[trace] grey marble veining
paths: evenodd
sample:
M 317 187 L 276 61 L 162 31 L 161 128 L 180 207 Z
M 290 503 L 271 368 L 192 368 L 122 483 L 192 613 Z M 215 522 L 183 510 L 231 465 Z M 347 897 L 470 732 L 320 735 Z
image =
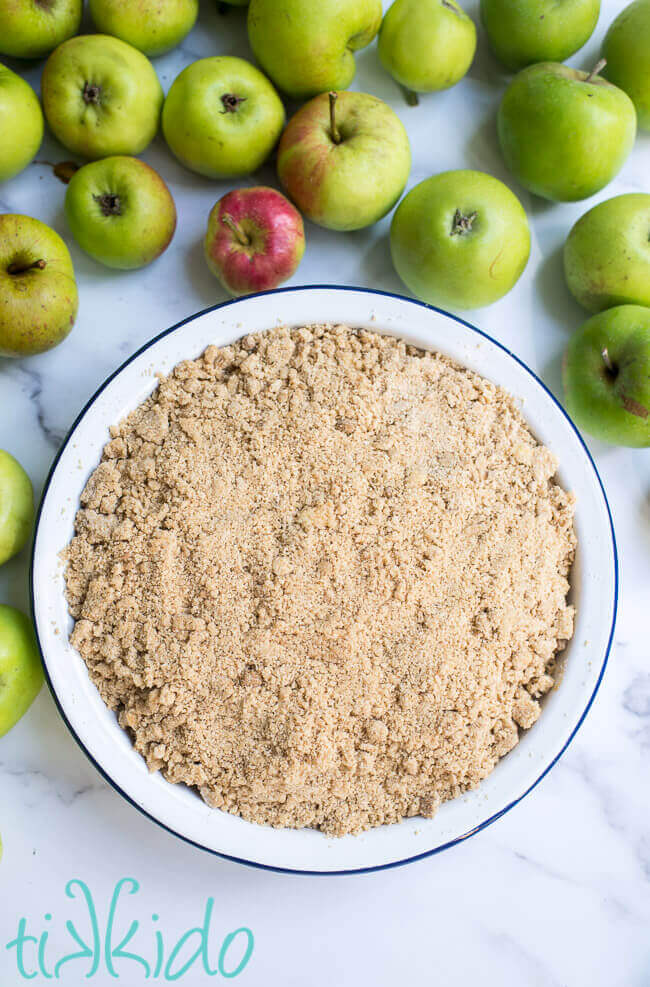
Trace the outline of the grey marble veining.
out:
M 22 914 L 42 923 L 46 909 L 55 914 L 52 942 L 63 941 L 64 884 L 75 876 L 89 882 L 104 910 L 116 880 L 129 875 L 140 881 L 138 915 L 158 911 L 172 935 L 198 923 L 206 897 L 215 896 L 215 920 L 223 934 L 244 923 L 256 932 L 256 953 L 241 983 L 301 985 L 515 985 L 552 987 L 646 987 L 650 982 L 650 770 L 650 661 L 647 616 L 650 581 L 650 453 L 590 444 L 613 508 L 621 557 L 621 603 L 615 645 L 599 697 L 567 754 L 529 797 L 492 827 L 449 852 L 403 869 L 357 878 L 304 879 L 254 871 L 204 855 L 155 827 L 113 792 L 72 741 L 45 688 L 23 721 L 0 743 L 0 828 L 5 850 L 0 870 L 0 984 L 17 982 L 4 947 Z M 55 351 L 25 361 L 0 361 L 0 443 L 24 463 L 39 493 L 56 449 L 87 398 L 122 361 L 157 332 L 226 296 L 203 262 L 201 242 L 211 205 L 232 185 L 205 180 L 182 169 L 158 137 L 143 156 L 168 180 L 178 206 L 179 226 L 171 248 L 144 272 L 111 273 L 82 254 L 66 231 L 62 210 L 64 191 L 48 164 L 71 157 L 48 135 L 36 163 L 0 189 L 0 210 L 32 214 L 55 227 L 70 245 L 80 287 L 80 317 L 69 339 Z M 533 243 L 529 267 L 514 291 L 494 306 L 472 314 L 469 319 L 514 350 L 559 394 L 561 356 L 568 335 L 585 317 L 563 284 L 560 251 L 571 224 L 593 203 L 623 191 L 650 190 L 650 137 L 645 135 L 614 183 L 587 204 L 549 205 L 517 189 L 531 220 Z M 508 180 L 495 140 L 494 117 L 506 76 L 486 51 L 483 37 L 471 74 L 455 90 L 422 99 L 419 108 L 407 108 L 394 82 L 381 70 L 374 46 L 359 55 L 356 87 L 389 100 L 406 124 L 415 151 L 410 186 L 434 172 L 455 167 L 476 167 Z M 390 265 L 386 220 L 369 230 L 342 236 L 307 225 L 307 253 L 293 283 L 346 283 L 403 291 Z M 198 26 L 180 48 L 155 62 L 165 91 L 181 68 L 196 58 L 219 53 L 248 55 L 241 9 L 222 15 L 206 0 Z M 0 572 L 0 599 L 27 608 L 27 552 Z M 583 68 L 594 65 L 605 28 L 624 3 L 605 0 L 596 35 L 570 63 Z M 274 183 L 272 166 L 240 184 Z M 22 72 L 38 87 L 39 64 Z M 465 7 L 478 20 L 477 1 Z

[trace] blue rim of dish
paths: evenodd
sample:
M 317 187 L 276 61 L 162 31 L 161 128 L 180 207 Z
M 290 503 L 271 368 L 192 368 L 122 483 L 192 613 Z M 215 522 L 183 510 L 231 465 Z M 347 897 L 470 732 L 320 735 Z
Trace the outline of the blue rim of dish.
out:
M 184 319 L 152 338 L 129 357 L 103 382 L 86 403 L 74 421 L 54 459 L 47 476 L 36 516 L 29 573 L 30 606 L 38 645 L 49 689 L 61 716 L 77 744 L 108 784 L 141 813 L 160 827 L 181 840 L 199 849 L 226 860 L 267 871 L 321 877 L 331 877 L 375 872 L 398 867 L 435 855 L 460 843 L 494 823 L 525 798 L 544 778 L 564 753 L 580 728 L 593 703 L 601 684 L 610 654 L 617 616 L 619 588 L 619 562 L 612 514 L 602 480 L 588 448 L 576 426 L 555 396 L 539 377 L 518 357 L 498 340 L 461 318 L 429 304 L 392 292 L 345 285 L 314 284 L 275 289 L 223 302 L 206 308 Z M 452 319 L 468 328 L 506 353 L 533 378 L 552 400 L 568 423 L 580 442 L 597 479 L 603 498 L 610 526 L 614 567 L 614 587 L 612 621 L 600 671 L 591 696 L 577 723 L 563 747 L 533 783 L 520 795 L 499 811 L 465 833 L 434 848 L 400 860 L 371 866 L 331 871 L 307 870 L 270 865 L 224 853 L 198 843 L 162 822 L 144 808 L 120 787 L 97 761 L 78 736 L 64 711 L 52 684 L 40 639 L 36 620 L 34 594 L 34 562 L 36 542 L 42 511 L 54 473 L 61 457 L 79 423 L 96 400 L 118 374 L 154 344 L 189 323 L 211 312 L 234 305 L 249 298 L 311 290 L 347 291 L 392 298 L 425 308 Z

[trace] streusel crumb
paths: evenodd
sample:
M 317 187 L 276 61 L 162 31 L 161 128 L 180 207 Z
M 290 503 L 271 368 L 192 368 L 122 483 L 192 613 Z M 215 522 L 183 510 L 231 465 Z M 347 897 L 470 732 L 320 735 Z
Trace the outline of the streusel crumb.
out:
M 554 684 L 556 655 L 573 633 L 573 609 L 566 601 L 574 549 L 573 498 L 557 484 L 555 457 L 534 438 L 507 392 L 437 353 L 423 352 L 397 339 L 340 325 L 317 325 L 258 333 L 179 365 L 140 407 L 116 427 L 83 493 L 67 558 L 67 596 L 75 625 L 72 638 L 101 694 L 152 770 L 196 788 L 208 804 L 260 823 L 289 827 L 316 827 L 337 836 L 416 815 L 432 816 L 440 803 L 478 785 L 540 715 L 540 699 Z

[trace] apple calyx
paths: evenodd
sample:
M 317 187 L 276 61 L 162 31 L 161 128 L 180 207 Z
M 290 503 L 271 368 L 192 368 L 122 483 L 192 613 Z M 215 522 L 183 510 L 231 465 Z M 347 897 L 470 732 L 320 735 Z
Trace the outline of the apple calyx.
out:
M 240 245 L 244 247 L 249 247 L 251 244 L 251 239 L 243 230 L 239 224 L 228 214 L 223 214 L 221 220 L 234 234 Z
M 87 105 L 99 105 L 102 90 L 99 85 L 85 81 L 82 92 L 82 98 Z
M 32 270 L 43 270 L 46 266 L 47 262 L 42 258 L 28 264 L 19 261 L 14 262 L 8 266 L 7 271 L 10 275 L 21 275 Z
M 603 58 L 599 60 L 593 68 L 589 73 L 584 80 L 585 83 L 593 82 L 595 78 L 599 76 L 599 74 L 607 64 L 607 60 Z
M 334 144 L 337 145 L 341 143 L 342 139 L 336 120 L 336 102 L 338 97 L 338 93 L 334 91 L 329 91 L 329 98 L 330 130 L 330 136 Z
M 245 102 L 247 98 L 234 94 L 229 93 L 221 95 L 221 100 L 223 107 L 221 114 L 232 113 L 236 113 L 241 103 Z
M 450 236 L 459 235 L 463 235 L 472 231 L 473 224 L 477 217 L 478 213 L 475 211 L 469 214 L 463 214 L 460 209 L 457 208 L 454 214 Z
M 103 215 L 107 217 L 110 216 L 118 216 L 122 214 L 122 207 L 120 197 L 112 193 L 106 193 L 93 196 L 94 201 L 97 202 Z

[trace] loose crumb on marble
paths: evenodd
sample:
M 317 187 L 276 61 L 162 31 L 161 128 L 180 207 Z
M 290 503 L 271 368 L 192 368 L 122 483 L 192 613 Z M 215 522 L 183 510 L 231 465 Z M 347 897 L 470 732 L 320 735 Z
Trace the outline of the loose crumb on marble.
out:
M 71 640 L 87 663 L 92 679 L 149 766 L 170 781 L 195 786 L 208 804 L 259 823 L 288 827 L 316 827 L 335 837 L 417 815 L 432 817 L 442 802 L 476 787 L 540 715 L 540 700 L 554 685 L 556 656 L 573 633 L 573 609 L 566 600 L 575 545 L 572 497 L 557 483 L 554 456 L 536 441 L 507 392 L 437 353 L 424 352 L 395 338 L 339 325 L 315 325 L 253 334 L 178 365 L 147 400 L 116 427 L 82 495 L 73 539 L 66 552 L 67 599 L 75 624 Z

